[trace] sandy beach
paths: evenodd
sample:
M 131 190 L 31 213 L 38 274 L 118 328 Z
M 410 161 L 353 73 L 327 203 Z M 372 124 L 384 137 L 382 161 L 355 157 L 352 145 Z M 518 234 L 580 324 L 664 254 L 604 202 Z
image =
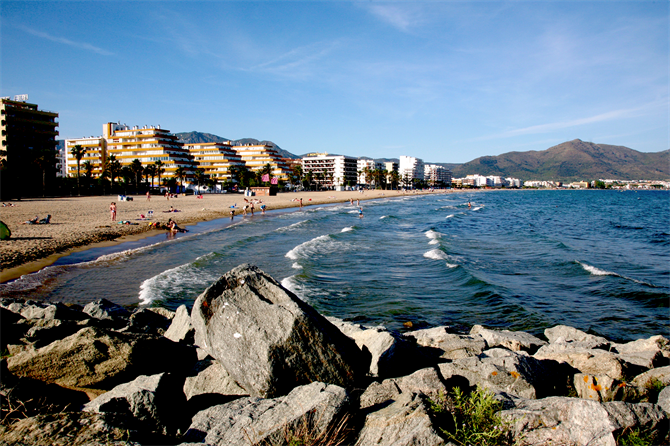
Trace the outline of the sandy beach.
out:
M 272 196 L 245 197 L 242 193 L 228 194 L 205 194 L 201 200 L 192 195 L 168 199 L 161 196 L 153 196 L 148 201 L 146 196 L 134 195 L 132 201 L 119 201 L 116 196 L 74 197 L 33 199 L 5 202 L 14 206 L 0 207 L 0 219 L 10 228 L 12 235 L 9 240 L 0 241 L 0 283 L 37 270 L 54 262 L 57 258 L 77 249 L 86 249 L 97 243 L 120 243 L 129 239 L 156 234 L 159 230 L 152 228 L 149 223 L 158 222 L 164 225 L 171 217 L 182 227 L 199 222 L 230 216 L 230 207 L 236 203 L 236 218 L 253 218 L 250 214 L 246 217 L 241 216 L 245 200 L 261 200 L 269 210 L 298 207 L 300 197 L 304 206 L 310 206 L 361 200 L 366 200 L 422 193 L 438 193 L 446 191 L 426 192 L 408 192 L 372 190 L 362 193 L 355 191 L 334 192 L 336 191 L 284 193 Z M 43 218 L 51 214 L 51 224 L 35 225 L 21 224 L 37 216 Z M 112 201 L 116 202 L 117 208 L 116 222 L 111 221 L 109 206 Z M 153 218 L 142 220 L 140 214 L 147 216 L 149 210 L 154 210 Z M 260 204 L 256 204 L 255 214 L 260 214 Z M 167 212 L 172 207 L 180 212 Z M 119 224 L 124 221 L 132 224 Z

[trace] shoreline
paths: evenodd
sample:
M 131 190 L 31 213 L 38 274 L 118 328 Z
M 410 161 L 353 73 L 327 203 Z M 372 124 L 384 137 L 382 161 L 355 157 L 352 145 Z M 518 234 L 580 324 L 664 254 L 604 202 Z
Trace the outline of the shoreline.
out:
M 38 198 L 7 202 L 14 206 L 2 207 L 1 219 L 12 231 L 11 239 L 0 241 L 0 283 L 4 283 L 49 266 L 64 256 L 98 247 L 113 246 L 130 241 L 139 240 L 164 233 L 165 229 L 155 229 L 148 225 L 154 222 L 165 224 L 170 217 L 182 227 L 223 218 L 229 218 L 231 206 L 236 205 L 235 219 L 253 217 L 241 215 L 245 200 L 258 200 L 267 205 L 267 210 L 296 209 L 300 207 L 298 199 L 302 198 L 304 207 L 353 201 L 360 200 L 361 204 L 365 201 L 376 199 L 436 194 L 454 193 L 453 188 L 444 190 L 407 192 L 388 190 L 352 191 L 286 192 L 273 196 L 246 197 L 242 194 L 204 194 L 201 200 L 194 195 L 182 196 L 168 200 L 161 196 L 152 196 L 149 202 L 144 195 L 130 196 L 134 200 L 120 202 L 113 196 Z M 42 218 L 49 214 L 53 216 L 49 225 L 31 225 L 18 223 L 38 216 Z M 113 200 L 117 205 L 117 222 L 112 222 L 108 208 Z M 150 219 L 140 220 L 140 214 L 147 215 L 148 209 L 154 209 L 154 216 Z M 164 211 L 171 206 L 180 211 L 173 213 Z M 260 203 L 256 205 L 255 213 L 260 213 Z M 121 220 L 132 224 L 117 224 Z

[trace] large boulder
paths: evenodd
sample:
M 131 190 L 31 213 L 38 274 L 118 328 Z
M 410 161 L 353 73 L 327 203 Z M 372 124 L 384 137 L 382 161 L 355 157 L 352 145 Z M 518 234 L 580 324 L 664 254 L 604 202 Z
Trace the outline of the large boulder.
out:
M 366 416 L 365 423 L 356 442 L 357 446 L 410 446 L 417 445 L 429 446 L 445 445 L 444 440 L 439 436 L 432 423 L 427 406 L 422 395 L 414 393 L 406 393 L 401 395 L 391 404 Z
M 568 344 L 573 348 L 590 349 L 600 349 L 609 350 L 611 344 L 610 341 L 603 337 L 592 335 L 572 327 L 563 325 L 559 325 L 546 329 L 544 333 L 550 344 L 560 342 Z
M 190 427 L 183 438 L 188 442 L 205 443 L 211 446 L 247 444 L 253 445 L 264 444 L 307 444 L 307 439 L 324 438 L 323 444 L 331 444 L 324 441 L 330 436 L 336 436 L 349 404 L 347 392 L 338 386 L 315 382 L 307 385 L 294 388 L 288 395 L 273 399 L 241 398 L 226 404 L 214 406 L 197 413 L 193 418 Z M 340 444 L 334 440 L 332 444 Z
M 657 405 L 663 409 L 666 413 L 666 414 L 670 414 L 670 387 L 664 387 L 659 394 L 657 400 Z
M 248 393 L 243 389 L 231 378 L 229 374 L 218 361 L 210 358 L 206 358 L 197 362 L 192 372 L 186 377 L 183 389 L 187 400 L 200 395 L 220 395 L 225 396 L 236 395 L 240 396 L 244 395 L 248 396 Z
M 613 344 L 611 348 L 613 352 L 618 353 L 620 358 L 629 363 L 634 364 L 647 369 L 669 365 L 670 353 L 670 341 L 662 336 L 658 335 L 645 339 L 641 339 L 622 344 Z
M 630 364 L 624 361 L 614 353 L 600 349 L 571 348 L 568 344 L 557 342 L 542 347 L 532 356 L 539 360 L 550 360 L 567 363 L 579 372 L 586 374 L 600 376 L 608 376 L 613 379 L 624 381 L 626 376 L 634 375 L 633 369 Z
M 131 313 L 125 308 L 119 305 L 113 303 L 105 299 L 100 299 L 89 303 L 83 308 L 83 312 L 109 326 L 119 327 L 125 325 L 128 321 L 131 315 Z
M 51 320 L 55 319 L 66 320 L 79 320 L 86 319 L 88 316 L 61 303 L 56 303 L 52 304 L 43 302 L 17 300 L 13 302 L 3 302 L 3 307 L 30 320 Z
M 653 404 L 632 404 L 620 402 L 600 403 L 579 398 L 551 397 L 537 400 L 518 400 L 514 409 L 505 410 L 499 413 L 504 421 L 508 423 L 515 437 L 520 439 L 521 445 L 558 444 L 601 446 L 616 446 L 616 437 L 625 430 L 636 429 L 647 430 L 654 433 L 657 442 L 663 438 L 667 429 L 667 420 L 662 410 Z
M 383 378 L 406 375 L 416 370 L 417 363 L 415 359 L 416 353 L 416 344 L 382 327 L 367 327 L 330 317 L 326 318 L 346 335 L 354 340 L 361 350 L 369 352 L 371 356 L 369 375 L 376 378 Z
M 157 338 L 145 335 L 128 334 L 92 327 L 87 327 L 70 336 L 35 350 L 27 350 L 9 358 L 7 362 L 9 370 L 14 374 L 60 385 L 65 387 L 83 389 L 110 389 L 119 384 L 129 381 L 142 374 L 150 375 L 166 371 L 189 370 L 195 362 L 195 353 L 192 348 L 174 343 L 163 337 Z
M 579 373 L 574 375 L 574 389 L 579 397 L 595 401 L 602 402 L 633 399 L 637 396 L 635 390 L 630 386 L 625 383 L 612 378 L 606 375 L 602 376 L 597 376 Z
M 156 335 L 163 335 L 171 324 L 173 320 L 164 315 L 152 310 L 148 308 L 141 308 L 130 315 L 128 326 L 123 331 L 138 333 L 144 333 Z
M 86 404 L 83 410 L 88 412 L 117 414 L 126 420 L 126 425 L 135 426 L 139 429 L 143 429 L 164 434 L 175 434 L 181 426 L 180 415 L 186 402 L 182 389 L 184 379 L 168 373 L 162 373 L 150 376 L 142 375 L 130 382 L 119 385 Z
M 191 320 L 196 332 L 196 343 L 221 363 L 233 379 L 252 396 L 273 397 L 289 393 L 295 387 L 317 381 L 352 388 L 359 379 L 364 377 L 369 368 L 369 359 L 364 356 L 354 341 L 346 336 L 316 311 L 255 266 L 241 265 L 227 273 L 198 297 L 192 309 Z
M 374 406 L 384 404 L 391 400 L 396 401 L 401 394 L 421 393 L 435 400 L 441 395 L 446 395 L 449 390 L 442 381 L 436 369 L 431 367 L 419 370 L 412 374 L 404 377 L 387 379 L 380 382 L 372 382 L 360 397 L 360 408 L 363 409 Z
M 434 327 L 436 328 L 424 329 L 405 333 L 405 336 L 415 341 L 418 345 L 423 347 L 423 354 L 436 360 L 456 360 L 475 356 L 481 354 L 487 347 L 486 342 L 483 337 L 477 334 L 472 336 L 449 333 L 446 327 Z
M 178 307 L 169 327 L 164 334 L 165 337 L 175 342 L 193 343 L 195 332 L 191 323 L 191 319 L 188 310 L 184 304 Z
M 501 347 L 509 349 L 513 351 L 525 351 L 532 354 L 538 350 L 542 346 L 548 343 L 528 333 L 522 332 L 515 332 L 507 330 L 494 330 L 485 328 L 480 325 L 474 325 L 469 333 L 473 336 L 479 335 L 485 340 L 489 349 L 497 347 Z

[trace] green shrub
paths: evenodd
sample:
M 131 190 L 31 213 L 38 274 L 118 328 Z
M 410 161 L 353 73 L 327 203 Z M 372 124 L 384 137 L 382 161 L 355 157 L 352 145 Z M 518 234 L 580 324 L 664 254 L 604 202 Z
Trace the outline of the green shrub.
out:
M 447 439 L 461 445 L 480 445 L 484 446 L 503 445 L 511 445 L 516 444 L 508 425 L 503 422 L 498 412 L 502 410 L 502 403 L 495 399 L 493 394 L 487 389 L 479 388 L 468 394 L 464 394 L 460 388 L 456 388 L 447 396 L 441 394 L 435 401 L 429 400 L 430 409 L 436 421 L 437 426 Z
M 617 441 L 617 446 L 653 446 L 655 443 L 653 438 L 651 432 L 638 429 L 629 429 L 627 428 L 618 436 Z

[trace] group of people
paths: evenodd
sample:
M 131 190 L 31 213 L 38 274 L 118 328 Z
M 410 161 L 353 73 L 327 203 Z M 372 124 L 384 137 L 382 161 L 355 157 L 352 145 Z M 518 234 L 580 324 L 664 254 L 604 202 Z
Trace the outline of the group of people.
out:
M 253 199 L 250 201 L 245 198 L 245 204 L 242 209 L 243 215 L 245 217 L 249 211 L 253 217 L 255 209 L 255 204 L 260 204 L 261 213 L 264 215 L 266 210 L 266 205 L 261 200 Z M 236 203 L 230 206 L 230 214 L 231 220 L 234 218 L 237 204 Z

